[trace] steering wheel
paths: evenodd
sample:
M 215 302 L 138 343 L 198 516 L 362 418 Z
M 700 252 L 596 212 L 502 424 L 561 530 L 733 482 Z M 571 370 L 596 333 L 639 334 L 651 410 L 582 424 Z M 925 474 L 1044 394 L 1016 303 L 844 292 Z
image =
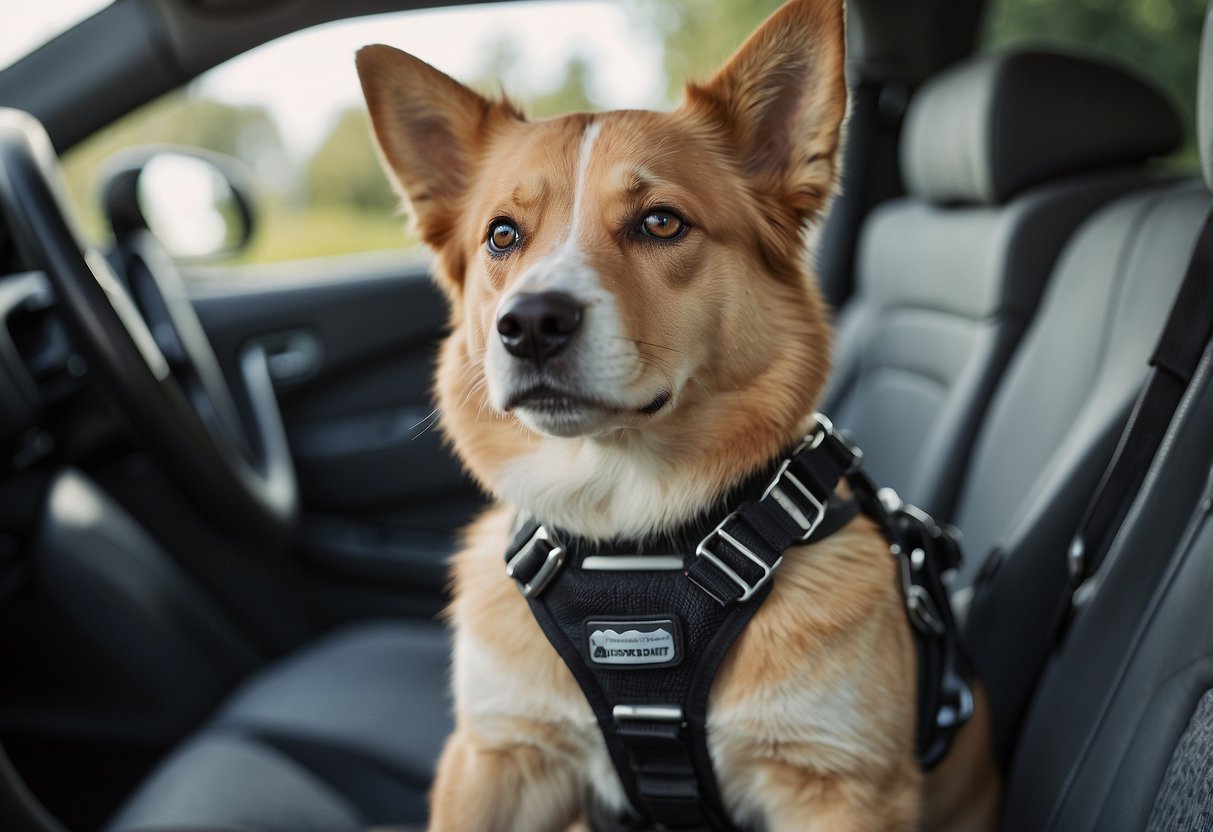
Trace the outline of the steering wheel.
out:
M 28 267 L 45 273 L 55 295 L 57 308 L 76 345 L 125 414 L 137 438 L 206 518 L 228 533 L 260 545 L 281 546 L 293 531 L 298 513 L 297 483 L 264 352 L 254 347 L 244 352 L 239 361 L 251 431 L 247 427 L 172 261 L 147 232 L 128 240 L 129 287 L 120 279 L 103 255 L 85 242 L 68 218 L 61 171 L 51 141 L 39 121 L 21 110 L 0 108 L 0 210 Z

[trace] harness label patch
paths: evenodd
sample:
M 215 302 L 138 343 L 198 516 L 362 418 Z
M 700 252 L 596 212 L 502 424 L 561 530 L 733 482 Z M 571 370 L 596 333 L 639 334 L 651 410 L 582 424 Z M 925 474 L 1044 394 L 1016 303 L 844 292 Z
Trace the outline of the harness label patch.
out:
M 587 652 L 590 662 L 597 665 L 616 666 L 641 666 L 652 667 L 674 665 L 681 659 L 681 648 L 679 628 L 676 621 L 671 618 L 637 620 L 591 620 L 586 622 Z

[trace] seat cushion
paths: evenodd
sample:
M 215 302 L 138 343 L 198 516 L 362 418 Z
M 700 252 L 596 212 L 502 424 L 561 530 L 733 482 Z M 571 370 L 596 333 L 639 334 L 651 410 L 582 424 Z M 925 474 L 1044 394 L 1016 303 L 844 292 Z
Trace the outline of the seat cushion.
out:
M 235 736 L 206 733 L 186 743 L 168 757 L 107 828 L 116 832 L 166 831 L 217 832 L 359 832 L 365 825 L 361 814 L 353 804 L 297 762 L 256 741 Z
M 1001 566 L 975 595 L 965 637 L 990 696 L 997 746 L 1007 753 L 1050 643 L 1050 626 L 1066 576 L 1065 555 L 1085 508 L 1110 457 L 1130 408 L 1146 377 L 1149 358 L 1174 299 L 1211 196 L 1201 183 L 1192 182 L 1127 197 L 1094 216 L 1078 233 L 1062 257 L 1039 312 L 1000 385 L 977 439 L 954 521 L 964 534 L 967 559 L 961 570 L 959 586 L 970 585 L 988 553 L 996 549 L 1002 553 Z
M 262 832 L 330 832 L 423 822 L 426 816 L 426 795 L 444 739 L 452 730 L 451 707 L 448 699 L 450 648 L 446 630 L 428 622 L 375 622 L 343 628 L 255 675 L 221 708 L 211 722 L 164 761 L 107 827 L 112 832 L 143 830 L 241 829 Z
M 1210 758 L 1199 754 L 1202 737 L 1207 737 L 1210 691 L 1213 687 L 1213 628 L 1208 603 L 1213 586 L 1213 530 L 1209 510 L 1213 484 L 1209 471 L 1213 461 L 1213 355 L 1208 352 L 1200 370 L 1098 575 L 1080 593 L 1081 604 L 1069 634 L 1047 668 L 1021 732 L 1008 779 L 1003 828 L 1085 832 L 1146 829 L 1195 830 L 1211 827 L 1174 822 L 1188 812 L 1209 808 Z
M 1148 823 L 1149 832 L 1210 832 L 1213 828 L 1213 690 L 1209 690 L 1201 699 L 1185 733 L 1180 739 L 1154 803 Z
M 433 768 L 444 739 L 452 730 L 449 690 L 450 644 L 446 630 L 430 623 L 376 622 L 341 630 L 250 679 L 219 711 L 214 726 L 270 741 L 281 740 L 345 749 L 378 761 L 425 790 L 433 774 Z
M 1213 768 L 1209 740 L 1213 709 L 1213 619 L 1208 612 L 1213 580 L 1213 372 L 1213 348 L 1208 348 L 1099 571 L 1076 592 L 1074 620 L 1063 642 L 1050 653 L 1016 744 L 1005 795 L 1003 828 L 1104 832 L 1143 830 L 1213 830 Z M 1091 225 L 1086 265 L 1089 281 L 1115 268 L 1121 286 L 1103 299 L 1105 327 L 1099 348 L 1084 358 L 1066 350 L 1066 363 L 1087 366 L 1077 380 L 1073 371 L 1025 396 L 1018 415 L 1007 407 L 1004 417 L 1037 419 L 1033 408 L 1083 377 L 1089 380 L 1068 391 L 1072 414 L 1058 422 L 1007 435 L 1017 457 L 1024 441 L 1036 444 L 1042 430 L 1064 437 L 1052 444 L 1062 453 L 1036 447 L 1032 453 L 1046 472 L 1021 513 L 1043 515 L 1074 485 L 1049 474 L 1057 457 L 1077 454 L 1094 405 L 1109 411 L 1137 388 L 1139 374 L 1211 204 L 1208 189 L 1194 187 L 1128 200 Z M 990 585 L 981 618 L 989 647 L 1021 655 L 1025 637 L 1020 624 L 1032 621 L 1031 600 L 1055 598 L 1055 588 L 1040 580 L 1050 557 L 1057 572 L 1067 543 L 1064 530 L 1045 540 L 1023 540 Z M 1213 183 L 1213 4 L 1206 16 L 1201 58 L 1200 147 L 1207 188 Z M 1075 298 L 1066 324 L 1075 331 L 1086 330 L 1091 321 L 1079 307 L 1101 297 Z M 1020 687 L 1027 672 L 1019 660 L 998 661 L 1003 680 Z M 1099 245 L 1113 249 L 1100 268 L 1094 253 Z

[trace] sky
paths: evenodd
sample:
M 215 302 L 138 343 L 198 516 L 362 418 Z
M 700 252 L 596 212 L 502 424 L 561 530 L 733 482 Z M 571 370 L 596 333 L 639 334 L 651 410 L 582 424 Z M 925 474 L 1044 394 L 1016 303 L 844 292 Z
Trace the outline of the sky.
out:
M 362 105 L 352 54 L 363 44 L 381 42 L 409 51 L 460 80 L 481 78 L 494 44 L 506 40 L 523 57 L 520 76 L 503 79 L 506 91 L 520 99 L 546 92 L 561 80 L 563 67 L 570 57 L 580 54 L 590 65 L 590 93 L 596 104 L 606 108 L 659 106 L 665 90 L 661 40 L 629 3 L 582 0 L 575 2 L 530 2 L 388 14 L 321 26 L 285 37 L 236 58 L 204 75 L 196 87 L 201 93 L 230 102 L 261 104 L 272 110 L 291 155 L 304 156 L 318 144 L 343 108 Z M 48 3 L 32 3 L 27 0 L 0 0 L 0 68 L 104 5 L 108 0 L 54 0 Z

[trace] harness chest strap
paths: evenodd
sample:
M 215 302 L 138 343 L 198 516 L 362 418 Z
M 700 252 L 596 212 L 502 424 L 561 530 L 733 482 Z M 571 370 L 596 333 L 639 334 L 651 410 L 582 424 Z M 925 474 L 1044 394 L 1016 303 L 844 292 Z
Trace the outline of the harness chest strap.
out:
M 956 633 L 940 574 L 958 563 L 959 551 L 951 537 L 918 511 L 903 506 L 888 492 L 880 494 L 858 467 L 862 454 L 834 432 L 828 420 L 818 415 L 818 426 L 781 464 L 768 484 L 764 478 L 749 482 L 731 496 L 740 505 L 716 525 L 705 520 L 681 529 L 671 540 L 586 543 L 530 520 L 522 523 L 507 553 L 507 573 L 518 583 L 544 633 L 570 669 L 591 705 L 637 821 L 667 828 L 733 829 L 722 804 L 707 745 L 707 701 L 711 683 L 726 653 L 770 591 L 772 577 L 788 548 L 822 539 L 847 524 L 860 509 L 878 521 L 900 563 L 899 580 L 919 646 L 919 760 L 928 767 L 941 759 L 954 732 L 972 710 Z M 842 500 L 834 490 L 844 477 L 851 485 L 855 500 Z

